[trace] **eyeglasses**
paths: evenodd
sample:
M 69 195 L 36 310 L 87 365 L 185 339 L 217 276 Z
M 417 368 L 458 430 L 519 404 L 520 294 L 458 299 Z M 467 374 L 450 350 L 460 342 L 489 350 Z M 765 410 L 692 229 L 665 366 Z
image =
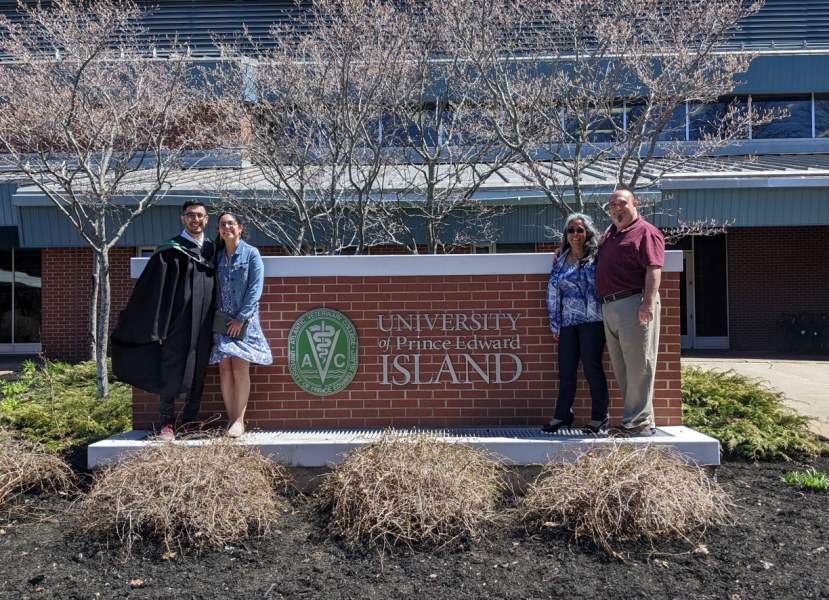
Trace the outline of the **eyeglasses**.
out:
M 186 212 L 188 213 L 184 213 L 184 215 L 187 219 L 194 220 L 200 220 L 198 221 L 204 220 L 208 216 L 204 213 Z
M 581 234 L 585 234 L 586 230 L 582 228 L 567 228 L 566 231 L 567 234 L 574 234 L 576 233 Z
M 234 227 L 238 225 L 238 223 L 234 221 L 225 221 L 219 223 L 219 227 L 228 228 Z

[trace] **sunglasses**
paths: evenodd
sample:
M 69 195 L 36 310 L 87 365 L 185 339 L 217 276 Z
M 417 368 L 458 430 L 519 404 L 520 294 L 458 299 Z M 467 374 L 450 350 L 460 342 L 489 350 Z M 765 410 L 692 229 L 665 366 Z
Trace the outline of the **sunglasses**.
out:
M 582 228 L 567 228 L 566 231 L 567 234 L 576 234 L 574 233 L 585 234 L 586 230 Z

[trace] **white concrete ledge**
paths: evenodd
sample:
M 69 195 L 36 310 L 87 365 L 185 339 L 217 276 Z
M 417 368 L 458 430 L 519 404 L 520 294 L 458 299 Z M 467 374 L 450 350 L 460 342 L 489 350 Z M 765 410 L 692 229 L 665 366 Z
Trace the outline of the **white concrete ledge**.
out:
M 393 255 L 371 256 L 290 256 L 263 258 L 266 277 L 396 276 L 499 275 L 534 274 L 546 274 L 550 272 L 552 261 L 552 253 L 516 253 L 510 254 Z M 683 268 L 682 251 L 666 251 L 664 272 L 681 272 Z M 143 270 L 148 258 L 132 258 L 131 263 L 131 276 L 136 279 Z
M 541 465 L 551 461 L 569 461 L 595 447 L 611 443 L 638 444 L 650 443 L 674 447 L 689 463 L 708 466 L 720 464 L 720 443 L 715 439 L 683 426 L 658 427 L 654 436 L 622 439 L 581 434 L 575 430 L 571 432 L 564 430 L 552 435 L 543 433 L 537 428 L 524 427 L 395 429 L 398 433 L 431 432 L 452 443 L 463 443 L 492 453 L 500 457 L 505 464 L 513 466 Z M 245 434 L 237 443 L 258 447 L 262 453 L 289 467 L 324 467 L 339 463 L 344 453 L 375 441 L 385 432 L 381 429 L 365 430 L 298 430 L 252 431 Z M 88 449 L 88 467 L 93 468 L 114 463 L 122 453 L 136 450 L 152 444 L 168 443 L 153 440 L 148 431 L 132 431 L 90 445 Z M 190 437 L 173 443 L 192 445 L 213 444 L 212 438 Z

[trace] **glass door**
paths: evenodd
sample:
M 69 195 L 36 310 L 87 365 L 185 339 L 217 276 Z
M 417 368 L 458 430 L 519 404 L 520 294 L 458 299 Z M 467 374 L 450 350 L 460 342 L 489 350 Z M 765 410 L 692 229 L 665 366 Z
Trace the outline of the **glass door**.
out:
M 0 353 L 39 353 L 41 349 L 41 250 L 25 250 L 13 249 L 0 249 Z
M 712 236 L 696 236 L 691 238 L 691 249 L 683 249 L 684 267 L 680 280 L 681 326 L 681 348 L 716 349 L 725 349 L 729 348 L 728 315 L 727 261 L 726 234 Z

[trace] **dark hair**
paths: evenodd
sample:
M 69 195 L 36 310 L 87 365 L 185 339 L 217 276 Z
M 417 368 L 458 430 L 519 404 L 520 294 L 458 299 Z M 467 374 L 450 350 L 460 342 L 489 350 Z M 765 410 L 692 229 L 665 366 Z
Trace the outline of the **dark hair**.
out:
M 561 252 L 562 254 L 571 247 L 568 240 L 566 231 L 576 219 L 584 222 L 585 234 L 584 254 L 579 262 L 580 266 L 585 266 L 587 263 L 595 258 L 598 252 L 599 240 L 599 235 L 597 230 L 590 217 L 581 213 L 572 213 L 566 220 L 564 225 L 562 235 Z
M 194 206 L 198 206 L 202 207 L 206 209 L 204 204 L 202 200 L 196 199 L 189 199 L 183 203 L 182 208 L 182 214 L 186 213 L 190 207 Z
M 247 238 L 247 229 L 244 222 L 237 213 L 225 210 L 220 213 L 217 219 L 217 225 L 218 231 L 216 241 L 217 257 L 218 255 L 218 251 L 224 248 L 225 244 L 223 239 L 221 236 L 221 221 L 222 217 L 229 215 L 233 217 L 241 228 L 240 234 L 239 238 L 243 240 Z

